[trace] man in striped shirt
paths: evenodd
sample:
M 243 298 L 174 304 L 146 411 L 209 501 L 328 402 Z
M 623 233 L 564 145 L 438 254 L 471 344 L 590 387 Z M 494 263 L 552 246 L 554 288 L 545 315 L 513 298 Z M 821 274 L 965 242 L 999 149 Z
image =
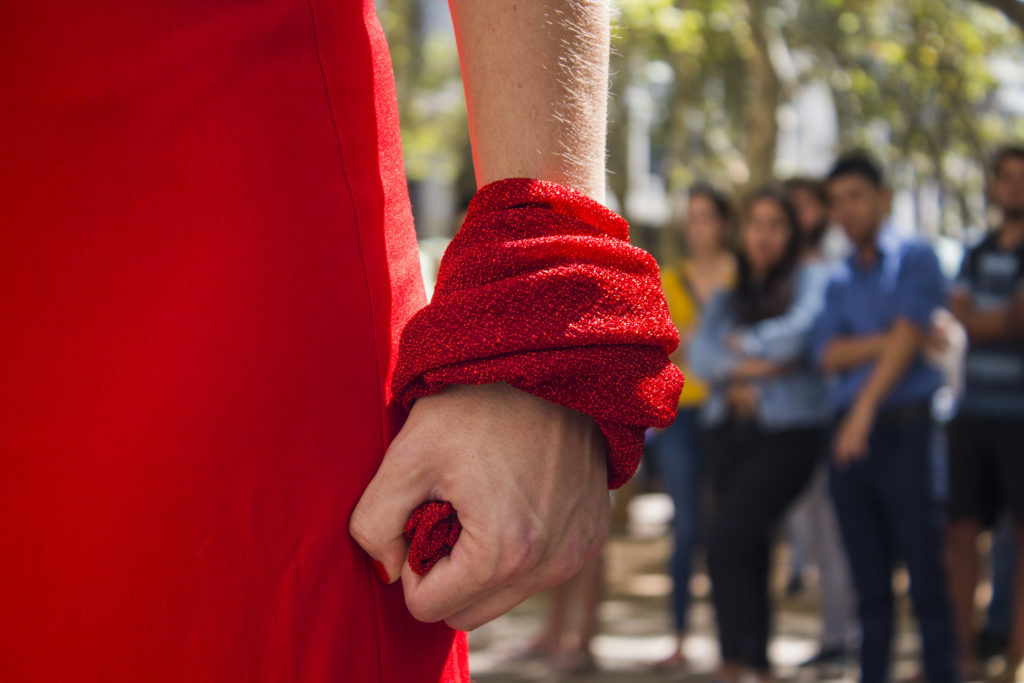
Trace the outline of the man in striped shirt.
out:
M 966 253 L 951 299 L 951 310 L 967 330 L 970 346 L 965 363 L 965 390 L 958 416 L 949 427 L 950 489 L 948 537 L 951 593 L 955 609 L 964 676 L 972 677 L 981 671 L 972 626 L 978 565 L 975 541 L 983 527 L 993 524 L 1004 509 L 1009 511 L 1015 523 L 1016 549 L 1011 633 L 1007 650 L 1006 680 L 1012 680 L 1024 654 L 1024 430 L 1024 147 L 1005 147 L 994 157 L 992 198 L 1002 211 L 1002 224 Z

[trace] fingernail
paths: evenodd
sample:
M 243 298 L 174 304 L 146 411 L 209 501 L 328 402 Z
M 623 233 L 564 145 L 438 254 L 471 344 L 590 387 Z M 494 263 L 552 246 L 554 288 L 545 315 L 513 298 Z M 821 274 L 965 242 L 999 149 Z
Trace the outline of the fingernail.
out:
M 373 568 L 377 576 L 383 583 L 388 584 L 390 583 L 390 578 L 386 568 L 380 561 L 374 559 L 372 562 Z

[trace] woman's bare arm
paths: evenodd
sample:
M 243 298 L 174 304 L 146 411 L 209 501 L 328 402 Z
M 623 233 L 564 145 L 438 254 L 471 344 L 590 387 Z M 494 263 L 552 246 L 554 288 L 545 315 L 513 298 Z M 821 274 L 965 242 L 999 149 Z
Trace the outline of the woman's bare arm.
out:
M 605 185 L 605 144 L 609 41 L 609 12 L 607 2 L 599 0 L 513 0 L 494 2 L 475 0 L 449 0 L 456 31 L 466 95 L 475 170 L 478 185 L 509 177 L 526 177 L 555 181 L 578 189 L 602 202 Z
M 350 532 L 392 582 L 401 575 L 407 604 L 413 615 L 424 621 L 444 620 L 452 627 L 469 630 L 497 617 L 537 591 L 568 579 L 601 547 L 608 530 L 609 510 L 604 442 L 592 418 L 504 385 L 458 386 L 418 400 L 350 519 Z M 604 155 L 609 35 L 607 2 L 583 0 L 451 0 L 465 85 L 477 185 L 511 177 L 536 178 L 566 184 L 600 201 L 604 195 Z M 405 559 L 402 525 L 416 506 L 435 497 L 453 502 L 464 528 L 455 549 L 422 577 L 412 574 Z

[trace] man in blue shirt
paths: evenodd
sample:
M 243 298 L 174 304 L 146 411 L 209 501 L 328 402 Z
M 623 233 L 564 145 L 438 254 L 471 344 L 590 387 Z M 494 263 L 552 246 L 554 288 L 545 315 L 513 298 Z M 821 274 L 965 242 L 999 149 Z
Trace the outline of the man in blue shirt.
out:
M 841 225 L 854 246 L 850 257 L 836 269 L 827 288 L 825 308 L 816 325 L 813 352 L 821 368 L 833 376 L 830 400 L 837 417 L 834 433 L 831 487 L 857 591 L 862 632 L 861 681 L 879 683 L 887 680 L 893 631 L 892 566 L 899 556 L 905 560 L 911 579 L 911 595 L 922 638 L 925 675 L 929 683 L 945 683 L 957 680 L 954 630 L 946 590 L 938 503 L 932 485 L 930 450 L 933 431 L 930 413 L 931 394 L 940 386 L 940 375 L 923 358 L 923 348 L 933 312 L 945 304 L 947 287 L 934 252 L 927 244 L 899 238 L 885 227 L 892 196 L 877 165 L 865 155 L 850 155 L 839 160 L 826 179 L 832 219 Z

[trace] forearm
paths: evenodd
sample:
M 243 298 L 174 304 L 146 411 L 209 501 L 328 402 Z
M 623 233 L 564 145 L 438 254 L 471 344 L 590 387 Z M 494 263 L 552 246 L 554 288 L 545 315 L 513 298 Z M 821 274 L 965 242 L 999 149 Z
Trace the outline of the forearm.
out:
M 856 401 L 859 406 L 874 411 L 881 403 L 906 372 L 916 356 L 920 353 L 924 340 L 924 332 L 908 320 L 897 319 L 892 326 L 870 375 L 858 395 Z
M 784 314 L 753 324 L 739 339 L 739 346 L 746 356 L 767 360 L 782 365 L 795 362 L 805 355 L 814 332 L 815 324 L 823 309 L 828 275 L 828 270 L 822 267 L 810 266 L 800 275 L 794 300 Z
M 449 0 L 456 32 L 466 96 L 477 186 L 508 177 L 536 178 L 565 184 L 603 202 L 605 182 L 605 140 L 609 38 L 609 14 L 606 0 L 520 0 L 516 2 L 476 2 L 472 0 Z
M 957 319 L 963 326 L 968 336 L 969 341 L 976 343 L 1006 338 L 1012 336 L 1010 316 L 1010 309 L 1003 307 L 982 311 L 977 310 L 971 302 L 969 295 L 965 293 L 956 293 L 950 301 L 950 310 Z
M 1020 293 L 1014 298 L 1009 311 L 1008 320 L 1009 333 L 1012 339 L 1016 340 L 1017 342 L 1024 343 L 1024 293 Z
M 777 375 L 781 373 L 783 369 L 783 365 L 768 360 L 756 358 L 741 358 L 733 368 L 731 374 L 731 379 L 739 381 L 745 381 L 764 378 Z
M 726 336 L 721 326 L 711 322 L 712 316 L 717 316 L 717 302 L 713 302 L 706 318 L 694 336 L 689 347 L 688 362 L 694 373 L 706 381 L 712 383 L 725 383 L 731 379 L 739 359 L 736 353 L 726 347 Z
M 964 327 L 971 342 L 982 342 L 1007 338 L 1011 336 L 1011 329 L 1008 310 L 1004 309 L 981 311 L 970 310 L 962 312 L 956 316 Z
M 862 336 L 850 336 L 838 337 L 829 342 L 821 361 L 822 369 L 828 372 L 842 372 L 877 360 L 885 348 L 888 334 L 884 333 Z

